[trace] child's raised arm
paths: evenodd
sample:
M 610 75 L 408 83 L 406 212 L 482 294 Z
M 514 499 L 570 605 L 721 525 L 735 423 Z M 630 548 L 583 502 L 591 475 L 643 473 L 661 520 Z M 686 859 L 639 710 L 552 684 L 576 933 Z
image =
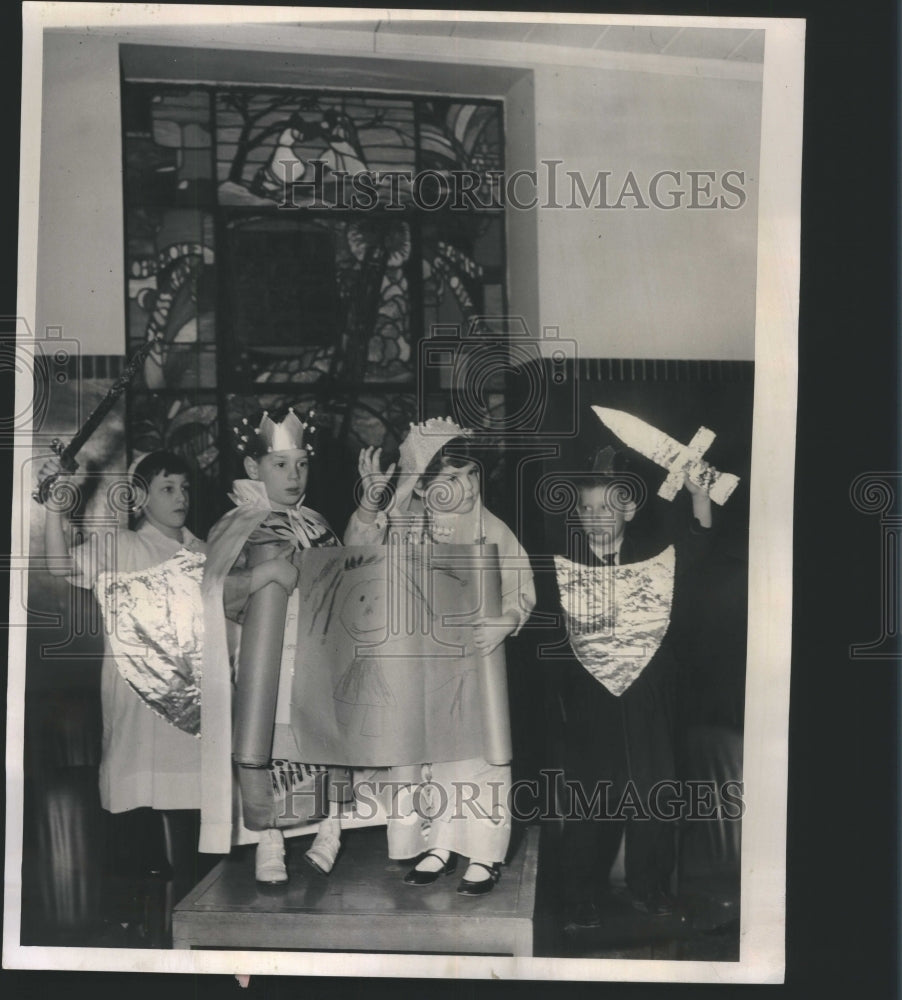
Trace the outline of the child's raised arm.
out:
M 61 577 L 70 576 L 73 570 L 66 530 L 67 522 L 63 514 L 53 509 L 53 504 L 45 504 L 44 536 L 46 567 L 51 576 Z M 43 482 L 51 476 L 62 476 L 67 474 L 56 455 L 45 460 L 38 473 L 38 483 Z
M 394 462 L 383 472 L 381 468 L 381 449 L 370 447 L 361 450 L 358 459 L 359 485 L 359 502 L 349 521 L 344 534 L 344 544 L 351 545 L 381 544 L 385 538 L 385 516 L 405 507 L 415 484 L 411 478 L 403 475 L 393 494 L 389 485 L 396 468 Z M 392 496 L 386 507 L 385 501 L 388 496 Z
M 383 472 L 381 468 L 381 448 L 370 447 L 361 450 L 358 460 L 358 468 L 361 484 L 361 494 L 360 503 L 355 512 L 356 515 L 363 524 L 372 524 L 376 519 L 386 496 L 390 482 L 396 467 L 394 462 Z M 400 488 L 394 498 L 395 504 L 403 499 Z
M 711 528 L 713 523 L 711 501 L 708 489 L 693 483 L 689 476 L 684 475 L 684 484 L 691 497 L 694 516 L 702 528 Z

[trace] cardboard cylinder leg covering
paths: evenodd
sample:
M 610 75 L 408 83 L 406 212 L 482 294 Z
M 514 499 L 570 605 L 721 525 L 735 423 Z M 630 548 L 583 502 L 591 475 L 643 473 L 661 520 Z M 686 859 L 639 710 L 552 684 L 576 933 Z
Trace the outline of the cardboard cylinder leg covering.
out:
M 490 764 L 499 766 L 509 764 L 512 758 L 512 747 L 505 651 L 503 641 L 487 657 L 483 657 L 481 668 L 478 673 L 483 717 L 484 759 Z M 496 545 L 482 547 L 483 575 L 483 612 L 488 617 L 498 617 L 501 613 L 501 595 L 500 570 Z
M 236 764 L 261 767 L 268 765 L 271 757 L 288 595 L 278 583 L 270 583 L 253 593 L 249 600 L 242 629 L 234 707 L 232 757 Z M 286 551 L 285 544 L 258 545 L 249 549 L 247 566 L 251 568 Z

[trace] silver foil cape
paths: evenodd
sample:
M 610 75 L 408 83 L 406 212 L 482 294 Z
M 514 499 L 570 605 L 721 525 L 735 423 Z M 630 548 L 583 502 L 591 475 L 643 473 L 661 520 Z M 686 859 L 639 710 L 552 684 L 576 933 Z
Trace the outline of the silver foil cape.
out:
M 200 686 L 204 628 L 201 585 L 205 555 L 182 548 L 171 558 L 148 569 L 129 572 L 103 571 L 96 577 L 95 592 L 102 609 L 110 647 L 121 675 L 149 707 L 162 718 L 182 731 L 200 737 Z

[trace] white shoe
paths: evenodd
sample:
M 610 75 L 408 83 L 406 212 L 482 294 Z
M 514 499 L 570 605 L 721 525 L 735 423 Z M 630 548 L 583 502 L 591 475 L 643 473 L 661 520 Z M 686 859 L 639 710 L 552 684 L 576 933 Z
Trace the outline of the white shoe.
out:
M 323 875 L 329 875 L 332 869 L 341 846 L 340 838 L 332 833 L 330 829 L 321 828 L 318 832 L 312 846 L 304 855 L 306 861 L 318 872 Z
M 277 829 L 268 829 L 261 832 L 260 839 L 256 849 L 255 868 L 255 877 L 257 882 L 273 885 L 284 884 L 289 880 L 284 859 L 285 853 L 284 839 L 281 831 Z

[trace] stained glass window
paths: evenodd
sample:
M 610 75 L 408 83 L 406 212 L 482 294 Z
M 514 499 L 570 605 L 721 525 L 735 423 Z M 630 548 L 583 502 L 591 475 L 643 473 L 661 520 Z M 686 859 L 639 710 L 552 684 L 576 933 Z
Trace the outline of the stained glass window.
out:
M 500 105 L 488 103 L 464 103 L 447 99 L 423 101 L 420 107 L 419 138 L 420 170 L 436 170 L 448 177 L 470 175 L 466 183 L 467 192 L 473 192 L 464 198 L 462 191 L 458 190 L 457 204 L 482 207 L 500 207 L 503 175 L 503 149 Z M 457 188 L 463 188 L 463 182 L 456 180 Z
M 416 168 L 414 102 L 353 95 L 339 97 L 294 91 L 256 92 L 244 89 L 219 92 L 216 99 L 217 125 L 216 171 L 220 204 L 254 206 L 284 204 L 286 186 L 295 186 L 291 203 L 306 207 L 345 204 L 342 188 L 349 194 L 354 187 L 344 178 L 366 172 L 380 177 L 391 172 L 413 173 Z M 393 195 L 391 178 L 386 177 L 374 185 L 374 202 L 387 202 Z M 405 201 L 410 197 L 410 183 L 403 185 Z
M 211 145 L 210 93 L 205 90 L 196 88 L 159 87 L 152 85 L 128 84 L 123 88 L 123 127 L 126 201 L 135 204 L 182 205 L 213 204 Z
M 212 214 L 191 209 L 130 206 L 127 212 L 127 336 L 130 354 L 147 341 L 156 341 L 145 362 L 140 379 L 144 387 L 153 390 L 216 387 L 216 306 L 214 230 Z
M 123 89 L 127 299 L 126 322 L 129 351 L 155 343 L 130 394 L 130 449 L 140 452 L 166 446 L 187 453 L 221 490 L 240 469 L 227 447 L 232 421 L 267 405 L 290 402 L 301 410 L 315 409 L 323 443 L 317 460 L 354 469 L 357 449 L 373 444 L 395 449 L 411 420 L 448 413 L 448 374 L 424 364 L 420 343 L 434 328 L 467 330 L 478 315 L 501 315 L 507 309 L 503 208 L 503 119 L 501 102 L 299 89 L 125 82 Z M 487 405 L 503 407 L 503 388 L 486 386 Z
M 312 382 L 331 371 L 339 341 L 339 301 L 335 246 L 336 237 L 330 222 L 304 221 L 292 218 L 253 215 L 229 219 L 222 232 L 227 303 L 225 326 L 231 352 L 238 365 L 227 376 L 233 383 Z

